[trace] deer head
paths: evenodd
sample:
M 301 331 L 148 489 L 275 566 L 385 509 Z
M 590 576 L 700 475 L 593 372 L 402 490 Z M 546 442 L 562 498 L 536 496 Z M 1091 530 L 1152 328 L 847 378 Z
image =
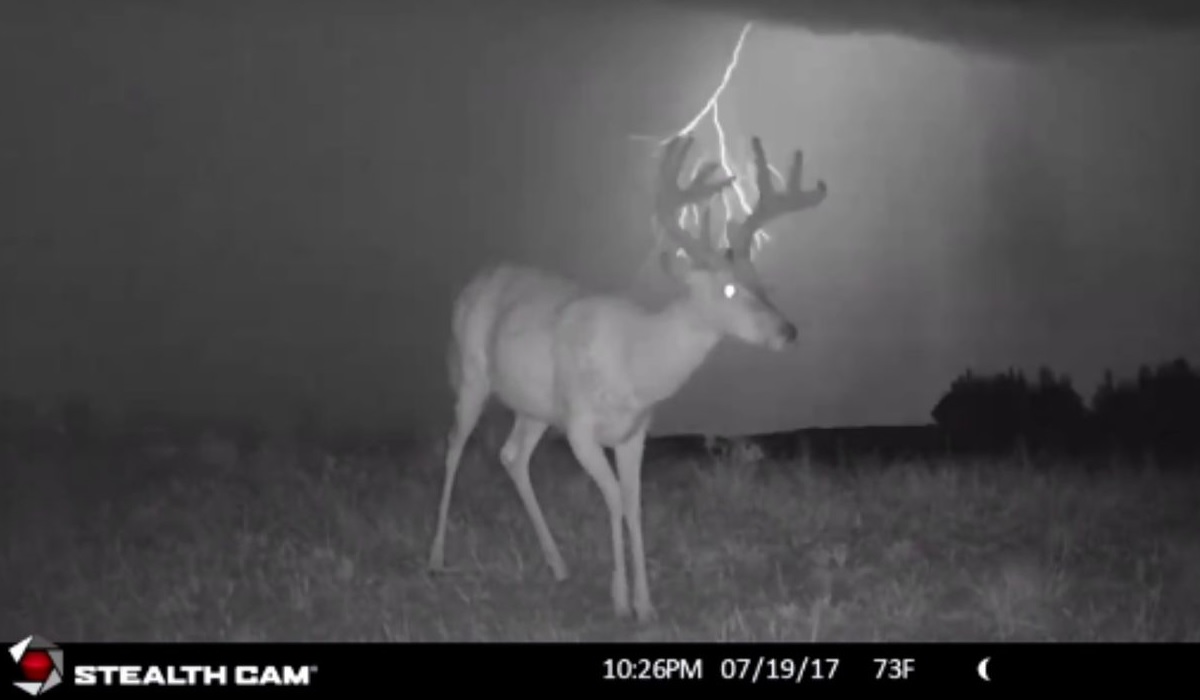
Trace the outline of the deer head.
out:
M 726 229 L 728 246 L 720 247 L 711 236 L 711 200 L 734 182 L 734 177 L 713 178 L 719 164 L 707 162 L 698 167 L 688 186 L 679 187 L 679 175 L 694 139 L 689 135 L 676 137 L 667 144 L 661 160 L 655 202 L 656 220 L 671 244 L 664 257 L 664 269 L 685 285 L 689 302 L 708 326 L 719 334 L 732 336 L 750 344 L 780 350 L 797 340 L 797 328 L 771 302 L 752 261 L 753 236 L 772 219 L 819 205 L 828 192 L 823 180 L 810 190 L 801 189 L 802 153 L 796 150 L 784 189 L 776 189 L 760 138 L 752 138 L 758 199 L 750 214 L 740 222 L 730 222 Z M 681 220 L 687 207 L 702 207 L 697 235 L 689 234 Z

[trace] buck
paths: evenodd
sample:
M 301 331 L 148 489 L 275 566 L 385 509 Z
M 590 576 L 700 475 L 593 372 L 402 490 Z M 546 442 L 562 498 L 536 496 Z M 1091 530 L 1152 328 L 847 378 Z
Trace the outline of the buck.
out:
M 623 296 L 592 293 L 566 278 L 528 267 L 501 263 L 477 274 L 461 291 L 454 305 L 449 359 L 451 383 L 455 396 L 454 423 L 447 436 L 443 485 L 428 567 L 443 571 L 447 521 L 453 488 L 464 446 L 488 400 L 494 396 L 516 415 L 499 457 L 515 485 L 555 580 L 564 581 L 569 574 L 531 483 L 529 468 L 532 453 L 550 426 L 564 434 L 575 457 L 601 491 L 609 513 L 613 563 L 611 595 L 616 615 L 646 621 L 655 618 L 647 577 L 641 518 L 640 484 L 644 443 L 655 406 L 676 393 L 699 367 L 723 336 L 779 351 L 795 342 L 798 329 L 769 301 L 752 261 L 753 237 L 769 220 L 818 205 L 827 195 L 823 180 L 810 190 L 801 189 L 802 152 L 796 150 L 785 188 L 776 188 L 760 139 L 752 139 L 758 199 L 748 216 L 726 226 L 727 246 L 714 241 L 709 232 L 711 201 L 734 182 L 734 176 L 716 178 L 717 163 L 703 163 L 683 188 L 678 180 L 694 138 L 687 134 L 667 142 L 659 165 L 654 218 L 669 245 L 662 255 L 663 268 L 681 285 L 683 294 L 660 310 L 651 312 Z M 627 577 L 623 523 L 628 527 L 633 570 L 633 599 L 631 608 Z M 703 206 L 695 235 L 684 228 L 685 214 Z M 604 447 L 614 450 L 615 475 Z

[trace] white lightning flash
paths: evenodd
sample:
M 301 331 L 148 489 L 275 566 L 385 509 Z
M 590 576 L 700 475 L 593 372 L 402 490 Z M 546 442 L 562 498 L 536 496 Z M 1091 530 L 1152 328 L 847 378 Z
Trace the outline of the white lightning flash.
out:
M 753 190 L 754 177 L 745 177 L 746 172 L 740 172 L 729 155 L 725 128 L 721 121 L 719 102 L 739 65 L 742 50 L 754 23 L 748 21 L 742 28 L 718 84 L 701 109 L 690 121 L 672 135 L 665 138 L 642 135 L 630 135 L 631 140 L 654 142 L 660 147 L 665 146 L 673 138 L 690 134 L 697 129 L 706 116 L 710 116 L 716 137 L 719 163 L 726 176 L 736 177 L 730 188 L 722 191 L 721 197 L 726 226 L 734 217 L 734 208 L 730 199 L 731 189 L 744 216 L 748 216 L 752 210 L 747 189 Z M 699 205 L 692 205 L 680 213 L 680 224 L 686 227 L 689 217 L 693 224 L 698 224 L 700 217 Z M 751 254 L 757 252 L 770 238 L 766 230 L 760 229 L 754 234 L 751 244 Z M 728 245 L 727 231 L 723 228 L 719 235 L 718 245 Z M 782 184 L 785 178 L 772 166 L 768 165 L 773 176 Z M 704 159 L 697 159 L 693 166 L 693 178 Z
M 736 195 L 744 215 L 748 215 L 751 210 L 740 175 L 730 163 L 725 131 L 720 119 L 720 100 L 740 62 L 741 52 L 752 26 L 752 22 L 747 22 L 740 32 L 729 61 L 726 66 L 719 83 L 701 110 L 676 135 L 680 136 L 687 135 L 694 131 L 706 114 L 711 114 L 713 127 L 717 137 L 719 161 L 726 176 L 737 176 L 731 187 Z M 729 189 L 721 192 L 726 224 L 731 220 L 733 211 L 728 198 Z
M 736 177 L 729 189 L 722 191 L 722 207 L 727 225 L 734 217 L 734 207 L 730 199 L 731 190 L 744 217 L 752 211 L 748 191 L 753 189 L 753 178 L 747 177 L 744 169 L 738 168 L 730 157 L 725 128 L 720 117 L 720 100 L 739 65 L 743 48 L 754 23 L 748 21 L 742 28 L 718 84 L 698 113 L 672 136 L 657 141 L 661 147 L 677 136 L 689 135 L 697 129 L 706 116 L 710 116 L 716 138 L 719 163 L 726 176 Z M 759 230 L 754 237 L 751 251 L 756 251 L 770 238 L 765 231 Z M 699 222 L 699 206 L 691 206 L 682 215 L 683 219 L 691 218 L 693 223 Z M 726 232 L 722 229 L 719 242 L 722 246 L 728 244 Z M 769 166 L 773 175 L 782 183 L 783 178 L 774 167 Z M 693 168 L 698 169 L 702 161 L 698 160 Z

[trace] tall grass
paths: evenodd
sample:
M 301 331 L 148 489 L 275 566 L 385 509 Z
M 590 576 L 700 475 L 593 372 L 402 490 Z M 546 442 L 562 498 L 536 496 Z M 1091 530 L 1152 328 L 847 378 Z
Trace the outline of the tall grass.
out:
M 244 454 L 231 444 L 211 440 L 192 449 L 150 451 L 134 458 L 6 456 L 2 502 L 5 529 L 0 544 L 0 637 L 14 639 L 34 632 L 59 640 L 778 640 L 814 641 L 1039 640 L 1200 640 L 1200 479 L 1185 472 L 1111 466 L 1100 470 L 959 462 L 825 465 L 806 457 L 790 464 L 738 447 L 704 458 L 651 461 L 645 468 L 644 517 L 652 591 L 661 619 L 647 627 L 612 618 L 608 590 L 610 568 L 607 515 L 597 489 L 562 447 L 547 442 L 533 458 L 534 483 L 572 574 L 562 585 L 553 582 L 514 489 L 494 457 L 470 449 L 455 494 L 447 556 L 452 572 L 431 576 L 424 569 L 441 477 L 440 455 L 432 447 L 398 455 L 333 455 L 280 444 Z

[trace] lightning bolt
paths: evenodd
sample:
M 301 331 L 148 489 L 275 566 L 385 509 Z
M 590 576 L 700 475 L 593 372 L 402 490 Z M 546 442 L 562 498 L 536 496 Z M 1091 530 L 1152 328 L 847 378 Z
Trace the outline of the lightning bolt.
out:
M 745 177 L 746 172 L 740 172 L 730 157 L 725 128 L 720 117 L 720 100 L 739 65 L 742 51 L 752 27 L 753 22 L 746 22 L 739 34 L 718 84 L 699 111 L 681 128 L 670 136 L 663 138 L 638 134 L 628 136 L 631 140 L 656 143 L 660 148 L 676 137 L 689 135 L 697 129 L 705 118 L 709 115 L 716 136 L 719 164 L 725 175 L 736 177 L 730 188 L 722 191 L 721 196 L 725 222 L 727 227 L 734 215 L 734 207 L 731 201 L 731 192 L 742 212 L 742 216 L 748 216 L 752 210 L 747 189 L 753 189 L 753 178 Z M 680 213 L 680 225 L 686 226 L 689 218 L 693 224 L 698 224 L 700 217 L 699 207 L 694 204 Z M 770 238 L 765 230 L 761 229 L 755 233 L 751 246 L 752 253 L 761 248 Z M 721 230 L 718 245 L 728 245 L 727 230 Z M 768 165 L 772 174 L 781 184 L 784 178 L 773 166 Z M 697 159 L 693 166 L 692 177 L 698 169 L 703 159 Z
M 748 177 L 745 169 L 737 167 L 730 155 L 727 134 L 720 115 L 720 101 L 738 68 L 747 38 L 753 26 L 753 22 L 747 22 L 741 29 L 719 82 L 702 107 L 686 124 L 672 135 L 662 139 L 638 135 L 629 137 L 641 141 L 656 140 L 661 147 L 677 136 L 686 136 L 697 130 L 706 116 L 710 117 L 717 143 L 717 153 L 720 166 L 726 176 L 732 176 L 736 178 L 729 189 L 722 191 L 722 208 L 726 225 L 733 219 L 735 208 L 731 199 L 735 199 L 742 216 L 747 216 L 753 210 L 749 200 L 753 189 L 753 178 Z M 681 213 L 681 224 L 685 224 L 689 219 L 694 223 L 699 222 L 699 207 L 693 206 Z M 770 239 L 766 231 L 760 229 L 754 236 L 752 250 L 756 251 Z M 783 177 L 773 166 L 769 166 L 772 174 L 779 182 L 783 182 Z M 728 245 L 726 232 L 722 230 L 718 244 Z M 698 160 L 693 169 L 693 175 L 700 164 Z
M 730 189 L 722 191 L 722 206 L 727 224 L 731 221 L 734 211 L 730 201 L 730 191 L 735 196 L 742 210 L 743 215 L 748 215 L 751 209 L 742 176 L 731 162 L 725 129 L 720 117 L 720 100 L 731 81 L 740 61 L 743 48 L 754 23 L 748 21 L 742 28 L 718 84 L 698 113 L 672 137 L 689 135 L 694 132 L 706 116 L 711 116 L 711 122 L 716 136 L 719 162 L 725 175 L 736 177 Z M 697 207 L 692 207 L 692 218 L 698 221 L 699 215 Z M 723 231 L 721 245 L 727 244 Z M 664 144 L 671 139 L 662 140 Z

